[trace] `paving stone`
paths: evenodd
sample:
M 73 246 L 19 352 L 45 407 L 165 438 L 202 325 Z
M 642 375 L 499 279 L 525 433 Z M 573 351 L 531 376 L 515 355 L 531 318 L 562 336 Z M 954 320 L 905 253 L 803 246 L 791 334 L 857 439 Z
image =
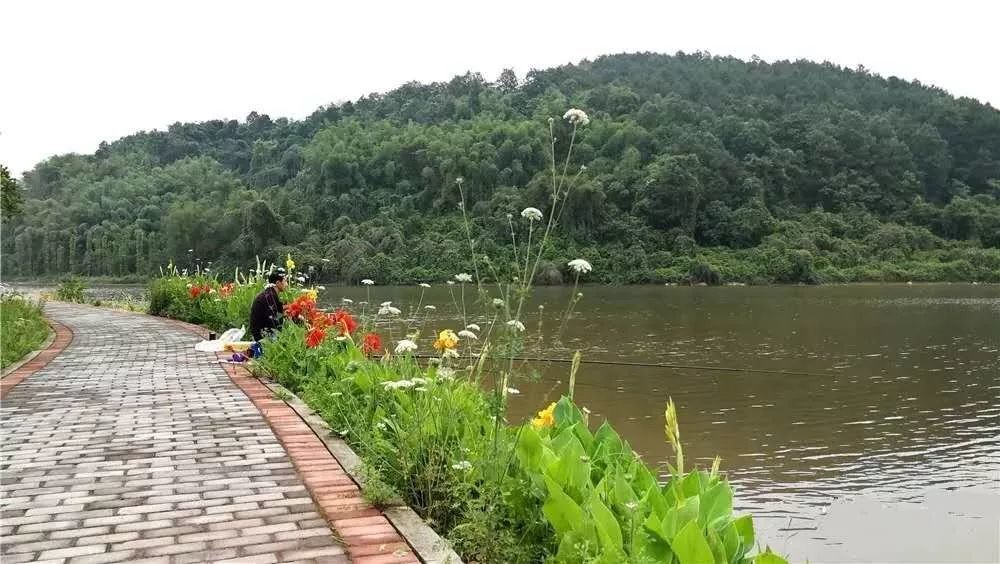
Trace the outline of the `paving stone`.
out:
M 66 348 L 37 371 L 5 390 L 0 418 L 0 513 L 2 517 L 3 561 L 50 560 L 86 563 L 129 561 L 158 564 L 236 559 L 258 562 L 338 557 L 346 552 L 324 522 L 282 444 L 258 408 L 212 357 L 193 350 L 198 335 L 170 320 L 73 304 L 47 303 L 46 314 L 72 330 L 72 337 L 58 337 Z M 345 483 L 342 469 L 323 484 Z M 290 447 L 297 452 L 309 443 L 296 436 Z
M 42 551 L 38 557 L 40 561 L 52 559 L 58 559 L 104 553 L 107 545 L 99 544 L 94 545 L 88 545 Z

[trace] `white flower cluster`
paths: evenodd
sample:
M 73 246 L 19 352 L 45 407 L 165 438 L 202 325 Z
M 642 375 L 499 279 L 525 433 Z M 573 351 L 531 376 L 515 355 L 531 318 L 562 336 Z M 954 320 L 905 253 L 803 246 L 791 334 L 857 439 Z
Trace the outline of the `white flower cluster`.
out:
M 466 283 L 472 282 L 472 276 L 467 273 L 460 273 L 455 275 L 455 280 L 459 282 Z
M 400 354 L 410 352 L 417 350 L 418 346 L 413 340 L 407 339 L 403 339 L 398 342 L 395 348 L 395 353 Z
M 388 381 L 383 383 L 384 389 L 389 390 L 404 389 L 413 387 L 417 384 L 411 380 L 403 379 L 405 380 L 392 381 Z
M 521 211 L 521 216 L 526 219 L 530 221 L 539 221 L 543 219 L 543 214 L 539 209 L 532 207 L 528 207 Z
M 524 324 L 518 320 L 511 320 L 507 322 L 506 321 L 506 325 L 510 327 L 514 330 L 520 332 L 524 332 L 525 328 Z
M 465 329 L 467 330 L 462 330 L 457 333 L 457 337 L 465 338 L 473 340 L 478 340 L 478 336 L 472 331 Z
M 398 315 L 402 312 L 398 308 L 391 306 L 392 302 L 383 302 L 380 307 L 378 311 L 378 315 Z
M 587 261 L 583 259 L 575 259 L 568 262 L 569 267 L 576 272 L 581 274 L 588 273 L 592 270 L 591 264 Z
M 374 285 L 375 283 L 373 280 L 369 279 L 362 279 L 361 282 L 362 285 L 368 285 L 366 286 Z
M 430 284 L 426 283 L 420 283 L 418 286 L 422 288 L 429 288 L 431 287 Z
M 575 108 L 571 108 L 564 114 L 563 118 L 568 120 L 572 124 L 582 126 L 589 124 L 589 116 L 582 110 Z
M 472 465 L 469 461 L 463 460 L 452 465 L 452 469 L 459 470 L 467 471 L 472 469 Z

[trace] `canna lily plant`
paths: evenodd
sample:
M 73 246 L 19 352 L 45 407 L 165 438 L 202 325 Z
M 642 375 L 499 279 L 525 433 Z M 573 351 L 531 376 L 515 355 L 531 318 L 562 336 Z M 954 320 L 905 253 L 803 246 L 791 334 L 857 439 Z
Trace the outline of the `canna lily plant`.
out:
M 733 492 L 727 481 L 718 472 L 718 458 L 710 471 L 694 470 L 685 474 L 675 404 L 669 400 L 666 410 L 666 435 L 677 456 L 668 481 L 663 485 L 606 421 L 593 434 L 588 428 L 585 416 L 568 398 L 564 397 L 540 413 L 531 423 L 520 428 L 516 451 L 521 469 L 528 475 L 532 494 L 543 502 L 542 513 L 557 535 L 558 543 L 555 560 L 561 562 L 658 562 L 688 564 L 766 563 L 781 564 L 786 561 L 768 550 L 754 556 L 755 536 L 751 517 L 732 515 Z

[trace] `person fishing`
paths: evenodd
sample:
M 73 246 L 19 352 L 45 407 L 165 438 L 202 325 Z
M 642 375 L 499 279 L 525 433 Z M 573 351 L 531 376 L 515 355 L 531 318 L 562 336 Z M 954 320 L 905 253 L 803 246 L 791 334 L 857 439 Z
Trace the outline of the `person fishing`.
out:
M 268 274 L 268 281 L 263 290 L 253 300 L 250 311 L 250 331 L 255 341 L 260 341 L 266 336 L 280 330 L 283 319 L 283 305 L 280 298 L 280 293 L 285 290 L 287 284 L 286 279 L 286 273 L 283 268 L 279 268 Z

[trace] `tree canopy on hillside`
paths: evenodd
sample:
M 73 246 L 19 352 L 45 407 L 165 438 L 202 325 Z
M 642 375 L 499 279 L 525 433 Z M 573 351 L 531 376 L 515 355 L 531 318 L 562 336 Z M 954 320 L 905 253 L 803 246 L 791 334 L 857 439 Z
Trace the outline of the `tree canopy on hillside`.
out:
M 353 281 L 370 276 L 385 283 L 425 281 L 468 270 L 454 178 L 462 177 L 482 252 L 500 255 L 509 236 L 506 215 L 529 205 L 544 209 L 549 116 L 559 118 L 568 107 L 584 108 L 593 120 L 578 136 L 571 161 L 587 166 L 562 218 L 562 228 L 548 253 L 550 272 L 581 256 L 596 264 L 591 280 L 622 283 L 703 280 L 781 282 L 1000 279 L 1000 110 L 917 83 L 814 62 L 763 61 L 680 53 L 616 55 L 531 73 L 522 81 L 506 70 L 493 83 L 472 72 L 438 84 L 408 83 L 393 91 L 320 108 L 304 120 L 276 119 L 254 112 L 245 119 L 173 124 L 164 131 L 141 132 L 100 146 L 94 154 L 50 157 L 24 175 L 24 214 L 3 220 L 4 272 L 28 276 L 73 272 L 86 275 L 150 274 L 171 259 L 180 264 L 247 265 L 256 256 L 275 258 L 291 251 L 331 280 Z M 565 153 L 569 126 L 556 119 L 556 153 Z

